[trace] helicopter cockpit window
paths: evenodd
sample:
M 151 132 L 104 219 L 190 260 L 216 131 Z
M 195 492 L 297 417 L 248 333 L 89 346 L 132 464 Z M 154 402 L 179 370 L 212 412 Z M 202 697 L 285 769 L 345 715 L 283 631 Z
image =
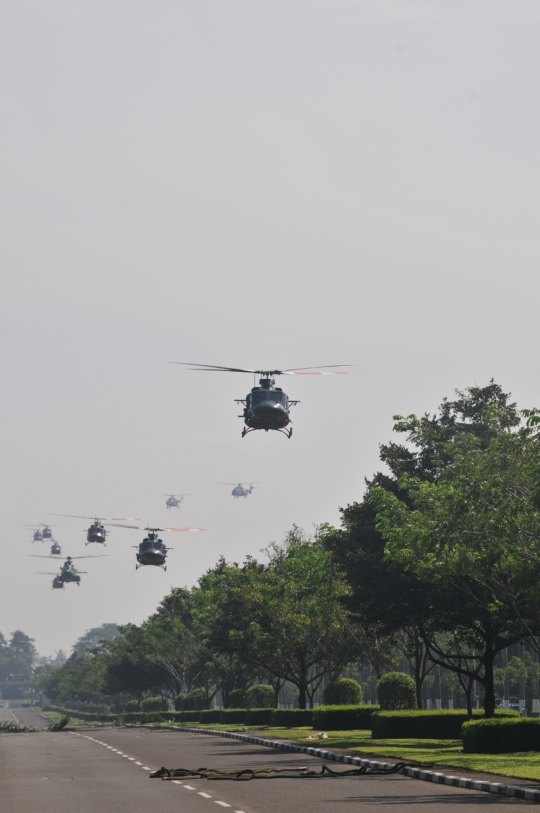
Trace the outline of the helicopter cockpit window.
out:
M 285 403 L 285 399 L 286 397 L 284 393 L 273 390 L 265 390 L 261 391 L 251 393 L 252 399 L 252 404 L 255 405 L 260 403 L 269 401 L 277 403 Z

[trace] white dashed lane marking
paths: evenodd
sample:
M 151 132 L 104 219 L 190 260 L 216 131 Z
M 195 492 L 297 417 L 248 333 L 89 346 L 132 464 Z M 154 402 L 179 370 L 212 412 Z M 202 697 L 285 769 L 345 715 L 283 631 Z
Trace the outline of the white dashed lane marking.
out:
M 152 767 L 144 766 L 142 762 L 138 761 L 133 757 L 127 755 L 104 742 L 95 739 L 87 735 L 83 735 L 78 733 L 76 734 L 100 745 L 124 758 L 147 771 L 152 771 Z M 177 780 L 172 780 L 172 784 L 175 784 L 189 790 L 196 790 L 196 788 L 192 786 L 184 784 Z M 217 805 L 226 808 L 231 808 L 231 805 L 221 800 L 214 800 Z M 206 799 L 213 799 L 211 795 L 201 791 L 198 791 L 198 795 Z M 234 813 L 245 813 L 241 810 L 235 810 Z

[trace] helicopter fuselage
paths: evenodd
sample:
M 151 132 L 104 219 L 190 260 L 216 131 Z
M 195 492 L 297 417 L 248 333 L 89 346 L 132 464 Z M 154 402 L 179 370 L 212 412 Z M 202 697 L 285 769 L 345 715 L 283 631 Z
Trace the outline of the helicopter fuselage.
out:
M 46 527 L 45 527 L 42 532 L 42 538 L 45 539 L 51 539 L 52 537 L 52 532 L 50 528 Z
M 180 503 L 176 498 L 170 497 L 166 502 L 166 507 L 169 508 L 179 507 Z
M 166 569 L 165 564 L 167 553 L 167 548 L 161 539 L 158 539 L 156 534 L 150 534 L 149 537 L 145 538 L 138 547 L 136 556 L 138 564 L 136 565 L 136 569 L 142 566 L 158 566 Z
M 87 543 L 98 543 L 105 544 L 105 540 L 107 532 L 103 525 L 95 523 L 87 529 Z
M 298 402 L 290 400 L 280 387 L 275 387 L 275 379 L 264 378 L 259 381 L 260 387 L 254 387 L 244 400 L 238 402 L 244 405 L 243 415 L 239 416 L 244 419 L 246 427 L 242 433 L 242 437 L 250 431 L 259 430 L 267 431 L 272 430 L 282 431 L 290 437 L 292 429 L 287 429 L 290 420 L 290 405 Z

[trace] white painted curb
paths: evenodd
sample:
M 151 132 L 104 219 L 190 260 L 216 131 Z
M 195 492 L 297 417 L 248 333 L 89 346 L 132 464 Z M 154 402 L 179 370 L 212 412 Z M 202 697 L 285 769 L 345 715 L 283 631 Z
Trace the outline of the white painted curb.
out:
M 291 752 L 308 754 L 323 759 L 348 764 L 373 768 L 391 768 L 394 763 L 378 762 L 311 747 L 296 745 L 288 742 L 278 741 L 231 732 L 218 730 L 186 727 L 169 726 L 170 730 L 231 738 L 263 746 Z M 406 766 L 399 771 L 406 776 L 424 781 L 497 794 L 536 802 L 540 802 L 540 790 L 522 786 L 491 782 L 444 774 L 444 773 Z

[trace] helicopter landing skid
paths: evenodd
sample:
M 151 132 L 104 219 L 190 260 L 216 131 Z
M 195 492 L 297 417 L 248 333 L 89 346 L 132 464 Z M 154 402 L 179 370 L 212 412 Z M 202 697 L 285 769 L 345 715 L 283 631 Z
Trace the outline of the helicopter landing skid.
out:
M 286 436 L 290 439 L 292 435 L 292 427 L 287 430 L 285 429 L 277 429 L 273 428 L 268 428 L 263 431 L 269 432 L 270 430 L 280 432 Z M 249 433 L 255 431 L 259 431 L 259 429 L 251 428 L 243 428 L 241 437 L 243 438 Z

